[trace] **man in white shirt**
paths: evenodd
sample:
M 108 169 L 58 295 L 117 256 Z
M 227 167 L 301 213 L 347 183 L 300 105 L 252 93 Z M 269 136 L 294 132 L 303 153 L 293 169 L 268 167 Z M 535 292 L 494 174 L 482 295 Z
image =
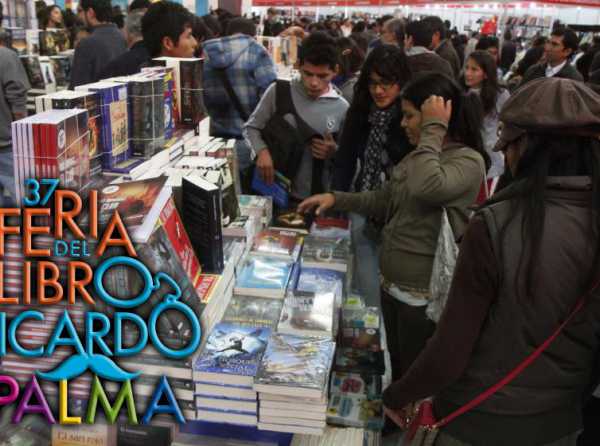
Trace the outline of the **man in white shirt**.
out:
M 583 77 L 569 61 L 578 48 L 579 40 L 574 31 L 567 27 L 559 27 L 552 31 L 550 40 L 546 43 L 545 50 L 545 62 L 530 67 L 525 74 L 521 86 L 534 79 L 544 77 L 557 77 L 583 81 Z

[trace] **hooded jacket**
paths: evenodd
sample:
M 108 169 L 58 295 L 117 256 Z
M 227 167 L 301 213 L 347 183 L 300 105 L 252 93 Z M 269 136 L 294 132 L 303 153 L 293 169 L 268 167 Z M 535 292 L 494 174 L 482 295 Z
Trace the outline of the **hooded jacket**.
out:
M 241 117 L 232 102 L 216 70 L 224 70 L 243 108 L 248 116 L 253 112 L 263 94 L 271 83 L 276 80 L 276 73 L 274 64 L 265 48 L 249 36 L 240 34 L 206 41 L 203 45 L 205 60 L 203 71 L 204 77 L 204 97 L 205 105 L 211 118 L 210 135 L 238 139 L 242 138 L 242 128 L 245 120 Z

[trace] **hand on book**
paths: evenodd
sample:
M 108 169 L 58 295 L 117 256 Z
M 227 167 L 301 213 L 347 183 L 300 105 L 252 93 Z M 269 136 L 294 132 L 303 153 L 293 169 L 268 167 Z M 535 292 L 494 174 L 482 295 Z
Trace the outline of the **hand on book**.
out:
M 259 152 L 257 157 L 256 164 L 260 176 L 265 183 L 269 185 L 274 182 L 274 178 L 275 172 L 273 162 L 269 150 L 266 148 Z
M 323 138 L 316 137 L 312 139 L 311 144 L 312 154 L 314 158 L 324 160 L 330 159 L 336 153 L 337 145 L 331 133 L 326 133 Z
M 318 217 L 318 215 L 334 206 L 335 202 L 335 196 L 331 193 L 325 193 L 312 196 L 306 199 L 299 204 L 297 211 L 299 213 L 307 213 L 316 207 L 316 211 L 315 213 Z

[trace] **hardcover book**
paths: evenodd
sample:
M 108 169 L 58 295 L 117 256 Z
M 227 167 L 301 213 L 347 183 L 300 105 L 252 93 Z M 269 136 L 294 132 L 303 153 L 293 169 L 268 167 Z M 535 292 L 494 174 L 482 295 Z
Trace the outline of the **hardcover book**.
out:
M 326 391 L 329 374 L 333 360 L 335 349 L 335 344 L 332 340 L 317 338 L 308 338 L 275 333 L 270 338 L 256 377 L 254 387 L 256 391 L 261 392 L 320 399 Z
M 218 324 L 213 330 L 202 353 L 195 361 L 193 375 L 194 380 L 199 382 L 248 386 L 252 385 L 261 359 L 266 347 L 271 330 L 267 328 L 244 327 L 225 322 Z
M 283 301 L 274 299 L 245 296 L 233 296 L 227 308 L 222 322 L 228 322 L 243 326 L 258 327 L 265 327 L 275 329 L 278 323 L 283 305 Z

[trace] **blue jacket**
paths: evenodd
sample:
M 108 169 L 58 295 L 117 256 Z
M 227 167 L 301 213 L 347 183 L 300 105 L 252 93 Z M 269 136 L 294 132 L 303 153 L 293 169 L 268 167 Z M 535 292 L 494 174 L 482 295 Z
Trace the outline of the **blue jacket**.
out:
M 237 96 L 248 116 L 253 112 L 263 94 L 267 88 L 277 78 L 274 63 L 265 48 L 249 36 L 240 34 L 235 35 L 206 41 L 203 45 L 205 59 L 204 68 L 204 99 L 206 108 L 211 119 L 211 135 L 216 136 L 236 138 L 242 138 L 242 129 L 244 122 L 230 99 L 224 86 L 215 69 L 224 69 Z

